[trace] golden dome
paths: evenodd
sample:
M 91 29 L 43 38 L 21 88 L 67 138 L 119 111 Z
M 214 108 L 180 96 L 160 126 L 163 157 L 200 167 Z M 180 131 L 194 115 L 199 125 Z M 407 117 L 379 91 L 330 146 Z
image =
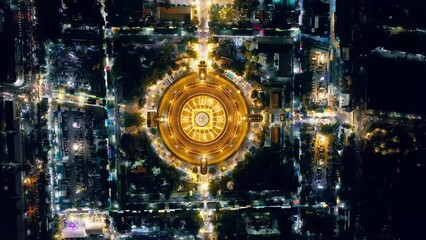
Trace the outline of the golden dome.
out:
M 248 121 L 243 121 L 243 117 L 249 114 L 248 107 L 244 96 L 236 85 L 222 76 L 214 74 L 208 73 L 203 81 L 200 81 L 199 77 L 195 72 L 178 80 L 166 89 L 160 100 L 157 115 L 163 117 L 165 121 L 158 123 L 158 127 L 160 135 L 164 144 L 175 156 L 184 161 L 194 164 L 199 164 L 202 159 L 207 159 L 208 164 L 215 164 L 230 158 L 240 147 L 245 140 L 249 125 Z

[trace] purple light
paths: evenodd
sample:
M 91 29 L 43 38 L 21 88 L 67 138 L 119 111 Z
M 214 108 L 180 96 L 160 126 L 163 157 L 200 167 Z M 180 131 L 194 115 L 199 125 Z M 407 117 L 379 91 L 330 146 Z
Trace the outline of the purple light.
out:
M 76 226 L 74 222 L 70 222 L 69 227 L 71 228 L 75 228 Z

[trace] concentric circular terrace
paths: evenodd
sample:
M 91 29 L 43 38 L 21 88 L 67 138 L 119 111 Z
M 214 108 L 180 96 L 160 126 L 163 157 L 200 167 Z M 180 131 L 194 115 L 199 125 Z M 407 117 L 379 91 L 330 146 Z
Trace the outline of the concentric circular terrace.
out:
M 213 97 L 206 94 L 199 94 L 187 100 L 181 110 L 179 119 L 182 130 L 187 137 L 195 141 L 203 143 L 210 142 L 220 137 L 225 129 L 227 116 L 223 105 Z
M 186 162 L 199 165 L 202 160 L 206 160 L 209 165 L 219 163 L 231 157 L 240 147 L 246 138 L 249 126 L 249 122 L 244 120 L 249 113 L 248 105 L 244 96 L 236 85 L 222 76 L 210 73 L 207 74 L 206 80 L 200 81 L 198 74 L 193 73 L 178 80 L 169 87 L 163 94 L 158 107 L 157 117 L 161 119 L 157 126 L 164 145 L 177 157 Z

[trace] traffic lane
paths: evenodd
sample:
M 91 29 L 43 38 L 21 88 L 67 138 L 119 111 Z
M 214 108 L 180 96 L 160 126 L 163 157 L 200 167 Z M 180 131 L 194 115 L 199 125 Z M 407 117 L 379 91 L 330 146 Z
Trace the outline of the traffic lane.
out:
M 66 117 L 67 137 L 69 142 L 68 146 L 69 156 L 69 167 L 71 170 L 70 195 L 70 199 L 72 203 L 78 202 L 82 199 L 89 197 L 90 191 L 84 186 L 88 186 L 89 181 L 87 177 L 89 172 L 88 160 L 90 159 L 90 146 L 91 146 L 85 136 L 86 126 L 86 121 L 87 115 L 80 112 L 74 112 L 70 110 L 66 112 L 67 116 Z M 72 124 L 76 122 L 80 123 L 80 128 L 75 128 Z M 78 146 L 79 149 L 75 150 L 74 145 Z M 78 189 L 80 191 L 76 193 Z
M 322 135 L 318 133 L 317 133 L 315 138 L 314 147 L 313 171 L 315 175 L 313 179 L 315 179 L 314 186 L 318 188 L 322 188 L 325 187 L 327 183 L 326 178 L 328 163 L 329 155 L 328 150 L 329 146 L 329 142 L 328 137 Z

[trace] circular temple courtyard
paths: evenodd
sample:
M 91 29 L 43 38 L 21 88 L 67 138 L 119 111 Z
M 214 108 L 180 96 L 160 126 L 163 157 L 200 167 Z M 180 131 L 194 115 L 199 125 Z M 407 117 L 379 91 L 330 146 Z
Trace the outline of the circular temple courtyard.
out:
M 192 73 L 177 80 L 165 90 L 160 99 L 156 114 L 157 126 L 160 136 L 165 147 L 174 155 L 179 159 L 185 162 L 198 165 L 202 162 L 206 163 L 207 165 L 216 164 L 228 159 L 238 151 L 241 145 L 245 142 L 248 130 L 250 125 L 249 120 L 249 110 L 248 105 L 244 96 L 240 89 L 232 82 L 223 76 L 212 73 L 208 73 L 201 79 L 199 74 Z

